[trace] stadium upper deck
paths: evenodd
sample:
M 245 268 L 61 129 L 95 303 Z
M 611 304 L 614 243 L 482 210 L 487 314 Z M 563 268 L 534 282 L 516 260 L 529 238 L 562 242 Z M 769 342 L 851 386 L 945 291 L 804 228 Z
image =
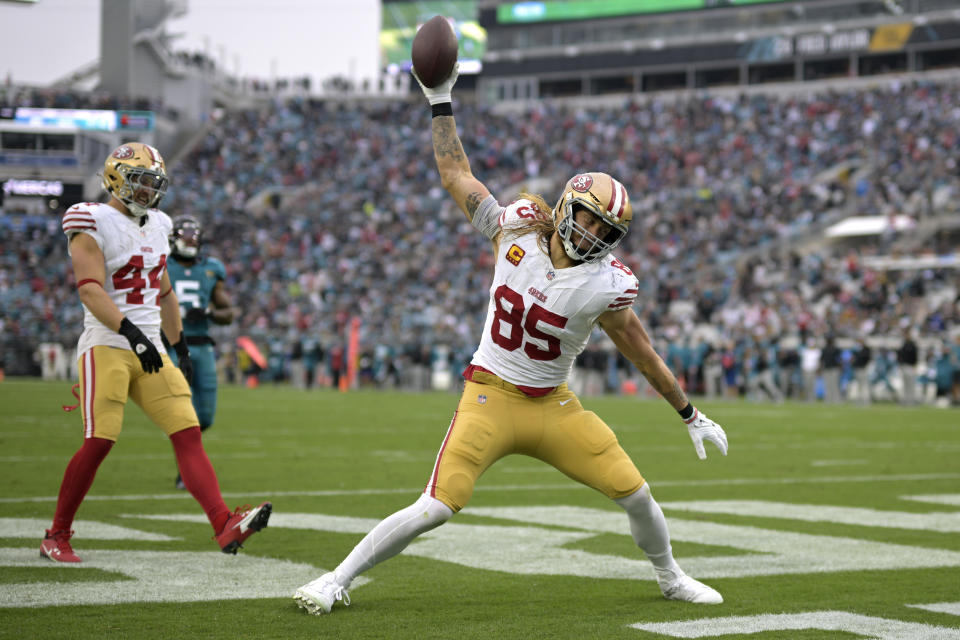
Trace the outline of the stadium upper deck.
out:
M 753 4 L 705 1 L 680 3 L 687 6 L 702 5 L 702 9 L 658 14 L 637 13 L 636 3 L 480 2 L 480 22 L 489 34 L 483 74 L 478 86 L 481 97 L 489 101 L 536 99 L 540 97 L 627 93 L 861 76 L 902 71 L 917 71 L 960 66 L 960 27 L 957 4 L 948 0 L 815 0 Z

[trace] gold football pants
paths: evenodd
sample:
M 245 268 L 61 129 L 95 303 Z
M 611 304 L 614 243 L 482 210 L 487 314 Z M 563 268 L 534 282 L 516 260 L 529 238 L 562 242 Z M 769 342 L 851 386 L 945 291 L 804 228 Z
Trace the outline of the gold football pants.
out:
M 484 383 L 467 381 L 458 407 L 439 452 L 425 493 L 439 500 L 456 512 L 463 508 L 471 498 L 476 481 L 484 471 L 501 458 L 511 454 L 522 454 L 543 460 L 576 481 L 593 488 L 613 499 L 625 497 L 637 491 L 645 483 L 643 478 L 610 429 L 595 413 L 585 410 L 566 384 L 542 397 L 529 397 L 512 385 L 491 374 L 473 374 Z
M 121 431 L 125 404 L 128 398 L 133 399 L 150 419 L 168 435 L 200 424 L 191 401 L 191 391 L 183 375 L 166 354 L 161 352 L 163 366 L 157 373 L 145 374 L 136 355 L 130 350 L 100 345 L 86 351 L 78 361 L 80 384 L 80 405 L 85 438 L 95 437 L 116 441 Z

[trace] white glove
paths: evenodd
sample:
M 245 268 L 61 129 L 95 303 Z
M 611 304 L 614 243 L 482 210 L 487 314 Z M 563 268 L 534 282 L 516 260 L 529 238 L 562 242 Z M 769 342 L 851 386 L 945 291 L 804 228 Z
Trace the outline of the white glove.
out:
M 452 101 L 451 95 L 452 89 L 458 77 L 459 67 L 459 61 L 454 66 L 449 77 L 441 84 L 433 88 L 429 88 L 423 85 L 416 73 L 411 69 L 412 74 L 420 86 L 430 105 L 439 104 Z
M 716 423 L 694 408 L 694 415 L 688 420 L 684 420 L 688 427 L 688 430 L 698 456 L 701 460 L 706 458 L 706 454 L 703 442 L 705 440 L 709 441 L 716 445 L 723 455 L 727 455 L 728 445 L 726 434 L 722 428 Z

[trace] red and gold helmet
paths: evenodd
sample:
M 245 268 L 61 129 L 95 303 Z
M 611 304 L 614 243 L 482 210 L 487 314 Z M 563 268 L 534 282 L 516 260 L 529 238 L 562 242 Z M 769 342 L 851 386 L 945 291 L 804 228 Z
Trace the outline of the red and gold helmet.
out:
M 145 215 L 148 209 L 156 207 L 165 195 L 168 183 L 164 162 L 159 152 L 152 146 L 137 142 L 128 142 L 115 149 L 106 160 L 102 174 L 104 188 L 126 206 L 132 215 L 139 217 Z
M 593 172 L 576 175 L 567 182 L 563 192 L 553 211 L 556 227 L 567 255 L 574 260 L 586 262 L 598 261 L 611 252 L 625 236 L 632 218 L 632 209 L 627 191 L 621 183 L 606 173 Z M 574 216 L 576 207 L 581 207 L 599 218 L 611 228 L 602 240 L 577 222 Z

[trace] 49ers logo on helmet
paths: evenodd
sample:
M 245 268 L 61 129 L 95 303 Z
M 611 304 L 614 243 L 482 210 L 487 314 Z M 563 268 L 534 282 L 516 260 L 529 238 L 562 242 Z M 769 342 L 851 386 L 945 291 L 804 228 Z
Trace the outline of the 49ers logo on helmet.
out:
M 578 192 L 585 193 L 590 189 L 593 183 L 593 178 L 586 174 L 581 174 L 574 177 L 571 181 L 571 188 Z
M 113 152 L 112 157 L 119 159 L 129 159 L 135 155 L 135 151 L 130 145 L 124 145 L 119 147 Z

